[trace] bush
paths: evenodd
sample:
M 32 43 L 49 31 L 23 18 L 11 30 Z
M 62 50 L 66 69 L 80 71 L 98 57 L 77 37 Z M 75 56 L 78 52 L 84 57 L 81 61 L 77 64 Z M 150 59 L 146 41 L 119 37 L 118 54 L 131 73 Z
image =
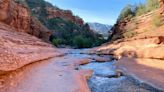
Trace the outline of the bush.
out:
M 128 30 L 124 33 L 123 34 L 123 35 L 124 38 L 128 38 L 132 37 L 137 34 L 134 30 Z
M 158 8 L 159 8 L 160 4 L 159 6 L 159 1 L 157 0 L 147 0 L 146 4 L 147 12 L 149 12 Z
M 78 48 L 88 48 L 92 46 L 92 42 L 91 39 L 87 38 L 84 37 L 80 35 L 81 36 L 76 36 L 73 40 L 73 42 L 76 46 Z
M 158 27 L 164 24 L 162 20 L 161 19 L 160 15 L 154 15 L 152 22 L 152 25 L 156 27 Z
M 133 7 L 132 5 L 126 5 L 128 6 L 124 7 L 120 14 L 118 18 L 118 20 L 124 20 L 122 19 L 129 17 L 127 18 L 131 18 L 133 15 L 133 9 L 132 11 Z
M 160 5 L 159 4 L 158 0 L 146 0 L 146 3 L 145 4 L 141 4 L 141 3 L 137 5 L 128 5 L 125 7 L 123 9 L 120 14 L 118 18 L 118 20 L 121 20 L 125 18 L 131 18 L 137 16 L 139 16 L 146 13 L 154 10 L 158 8 L 159 8 Z
M 58 46 L 62 43 L 62 40 L 60 39 L 53 39 L 52 42 L 53 45 Z
M 136 14 L 134 15 L 139 16 L 146 13 L 147 12 L 146 7 L 144 4 L 139 4 L 136 9 L 137 9 L 136 12 Z
M 28 8 L 28 6 L 25 0 L 15 0 L 16 2 Z

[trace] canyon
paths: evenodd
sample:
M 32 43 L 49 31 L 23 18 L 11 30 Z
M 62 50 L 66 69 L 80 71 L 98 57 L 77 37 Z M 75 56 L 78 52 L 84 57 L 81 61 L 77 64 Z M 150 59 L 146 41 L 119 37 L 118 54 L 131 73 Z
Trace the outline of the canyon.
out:
M 122 21 L 118 21 L 112 29 L 113 31 L 111 41 L 100 46 L 89 49 L 76 49 L 58 48 L 50 44 L 50 36 L 52 35 L 52 31 L 45 26 L 37 17 L 31 15 L 31 10 L 25 6 L 12 0 L 0 0 L 0 69 L 0 92 L 69 92 L 132 92 L 164 92 L 164 60 L 164 56 L 163 52 L 164 46 L 164 34 L 163 30 L 164 26 L 155 27 L 151 25 L 154 15 L 154 14 L 159 15 L 161 20 L 161 22 L 164 17 L 163 13 L 164 11 L 164 0 L 159 0 L 160 4 L 160 8 L 146 14 L 130 19 L 126 19 Z M 57 11 L 51 8 L 46 8 L 48 12 L 48 19 L 59 17 L 64 19 L 69 20 L 79 25 L 84 25 L 84 21 L 80 17 L 73 16 L 72 12 L 68 10 L 64 11 L 59 9 Z M 134 33 L 124 37 L 127 32 L 126 28 L 132 28 Z M 36 8 L 32 11 L 38 14 L 39 10 L 40 9 Z

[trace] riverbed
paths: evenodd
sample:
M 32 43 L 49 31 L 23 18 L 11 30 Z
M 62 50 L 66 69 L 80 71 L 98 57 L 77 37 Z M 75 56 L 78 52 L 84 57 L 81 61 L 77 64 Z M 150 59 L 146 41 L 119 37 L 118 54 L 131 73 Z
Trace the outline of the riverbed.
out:
M 95 92 L 155 92 L 155 91 L 145 88 L 144 88 L 134 81 L 130 79 L 125 75 L 122 74 L 118 76 L 117 71 L 115 64 L 116 60 L 110 59 L 112 57 L 108 56 L 104 56 L 84 54 L 85 50 L 80 50 L 76 49 L 78 50 L 68 50 L 66 51 L 64 56 L 52 58 L 53 59 L 41 61 L 27 65 L 21 68 L 14 71 L 9 72 L 6 74 L 0 76 L 0 92 L 90 92 L 88 91 Z M 88 71 L 93 70 L 92 76 L 85 82 L 80 76 L 84 73 L 81 73 L 82 69 L 84 71 Z M 88 60 L 90 61 L 78 65 L 79 61 L 86 61 L 84 60 Z M 100 59 L 95 59 L 98 58 Z M 100 61 L 95 61 L 98 60 Z

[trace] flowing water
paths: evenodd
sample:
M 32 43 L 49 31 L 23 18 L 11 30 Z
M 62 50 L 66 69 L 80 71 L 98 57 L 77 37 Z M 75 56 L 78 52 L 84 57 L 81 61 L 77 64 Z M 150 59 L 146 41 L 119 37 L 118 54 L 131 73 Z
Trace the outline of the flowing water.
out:
M 116 69 L 115 65 L 114 65 L 116 61 L 114 59 L 113 61 L 99 62 L 94 61 L 90 63 L 85 65 L 82 65 L 78 68 L 80 69 L 93 70 L 93 74 L 91 78 L 88 80 L 88 84 L 92 92 L 156 92 L 154 91 L 153 90 L 144 88 L 137 83 L 132 79 L 128 78 L 130 77 L 125 76 L 121 75 L 123 76 L 117 77 Z

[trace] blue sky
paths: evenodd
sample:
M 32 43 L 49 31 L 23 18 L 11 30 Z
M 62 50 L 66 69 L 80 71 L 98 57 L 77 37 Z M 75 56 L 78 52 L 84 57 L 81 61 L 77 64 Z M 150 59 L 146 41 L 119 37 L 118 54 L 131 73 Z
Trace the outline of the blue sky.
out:
M 74 14 L 79 16 L 84 19 L 85 22 L 96 22 L 100 23 L 107 24 L 111 25 L 114 24 L 117 19 L 118 15 L 119 15 L 121 10 L 125 5 L 129 4 L 133 4 L 142 3 L 146 1 L 144 0 L 45 0 L 53 4 L 54 5 L 55 5 L 62 9 L 67 9 L 72 10 L 72 11 Z

